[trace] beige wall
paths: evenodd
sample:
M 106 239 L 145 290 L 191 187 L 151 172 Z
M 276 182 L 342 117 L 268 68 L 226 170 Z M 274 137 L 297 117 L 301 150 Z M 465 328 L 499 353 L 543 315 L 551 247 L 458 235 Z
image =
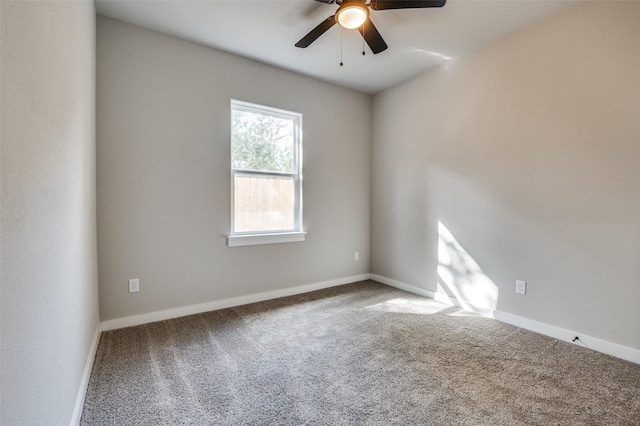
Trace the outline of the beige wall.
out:
M 1 178 L 2 182 L 1 203 L 2 236 L 1 245 L 1 405 L 0 424 L 5 425 L 69 425 L 94 334 L 99 323 L 97 279 L 95 188 L 95 16 L 93 2 L 55 2 L 1 1 Z
M 470 56 L 456 60 L 411 81 L 373 97 L 372 195 L 372 272 L 435 292 L 439 283 L 446 291 L 476 304 L 640 349 L 640 163 L 640 2 L 589 2 L 513 35 Z M 528 295 L 515 295 L 515 279 L 528 281 Z M 447 229 L 458 245 L 448 238 Z
M 97 17 L 97 134 L 99 269 L 101 315 L 105 320 L 347 277 L 369 272 L 370 97 L 356 92 L 179 39 L 103 17 Z M 304 228 L 308 233 L 306 242 L 245 247 L 225 247 L 230 225 L 230 98 L 303 113 L 304 117 Z M 140 278 L 140 293 L 128 294 L 127 279 Z M 360 262 L 354 262 L 354 251 L 360 251 Z

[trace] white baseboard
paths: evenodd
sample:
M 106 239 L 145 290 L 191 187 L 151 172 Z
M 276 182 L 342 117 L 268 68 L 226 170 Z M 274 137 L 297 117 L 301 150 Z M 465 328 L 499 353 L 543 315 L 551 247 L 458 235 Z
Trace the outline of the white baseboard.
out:
M 501 311 L 494 311 L 494 318 L 502 322 L 517 326 L 532 331 L 584 347 L 635 363 L 640 364 L 640 350 L 635 349 L 579 333 L 543 323 Z M 580 338 L 573 343 L 574 337 Z
M 369 274 L 370 279 L 392 287 L 415 294 L 423 296 L 431 299 L 435 299 L 436 293 L 432 291 L 424 289 L 411 285 L 392 279 L 382 276 L 375 274 Z
M 469 311 L 477 313 L 484 316 L 493 318 L 493 310 L 477 306 L 471 303 L 461 300 L 442 292 L 436 292 L 418 287 L 386 277 L 375 274 L 370 274 L 370 279 L 411 293 L 426 297 L 448 305 L 462 308 Z
M 71 421 L 69 426 L 78 426 L 80 422 L 87 390 L 91 373 L 101 334 L 101 325 L 99 323 L 95 331 L 91 346 L 89 351 L 78 392 Z
M 103 321 L 102 324 L 102 331 L 106 331 L 149 323 L 222 309 L 258 302 L 305 293 L 313 291 L 369 279 L 369 274 L 360 274 L 301 286 L 265 292 L 221 300 L 186 306 L 160 311 Z
M 607 354 L 621 359 L 640 364 L 640 350 L 634 349 L 593 337 L 508 313 L 477 306 L 469 302 L 452 297 L 442 292 L 435 292 L 417 287 L 375 274 L 371 274 L 370 278 L 381 283 L 415 294 L 427 297 L 446 304 L 463 308 L 487 317 L 541 334 Z M 580 337 L 577 341 L 573 342 L 574 337 Z
M 458 299 L 441 292 L 436 292 L 418 287 L 396 280 L 376 274 L 361 274 L 352 276 L 295 287 L 265 292 L 171 309 L 104 321 L 101 326 L 101 330 L 105 331 L 159 321 L 216 310 L 305 293 L 322 289 L 370 279 L 395 288 L 435 300 L 452 306 L 456 306 L 479 314 L 494 319 L 532 331 L 629 361 L 640 364 L 640 350 L 627 347 L 579 333 L 557 327 L 508 313 L 477 306 L 470 302 Z M 575 342 L 571 342 L 575 336 L 580 338 Z

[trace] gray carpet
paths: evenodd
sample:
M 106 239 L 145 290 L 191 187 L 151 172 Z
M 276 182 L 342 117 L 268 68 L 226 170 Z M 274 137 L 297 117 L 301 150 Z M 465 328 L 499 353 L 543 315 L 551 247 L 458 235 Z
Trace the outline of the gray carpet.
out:
M 490 425 L 640 425 L 640 366 L 479 316 L 369 281 L 301 295 L 103 333 L 91 375 L 81 425 Z

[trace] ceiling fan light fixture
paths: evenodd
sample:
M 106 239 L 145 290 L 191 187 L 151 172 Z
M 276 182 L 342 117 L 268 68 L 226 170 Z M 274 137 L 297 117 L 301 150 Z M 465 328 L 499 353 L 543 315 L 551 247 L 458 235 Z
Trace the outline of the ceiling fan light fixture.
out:
M 340 8 L 336 14 L 336 20 L 340 25 L 346 29 L 354 29 L 359 27 L 363 25 L 366 20 L 368 16 L 368 12 L 367 8 L 360 5 L 352 5 Z

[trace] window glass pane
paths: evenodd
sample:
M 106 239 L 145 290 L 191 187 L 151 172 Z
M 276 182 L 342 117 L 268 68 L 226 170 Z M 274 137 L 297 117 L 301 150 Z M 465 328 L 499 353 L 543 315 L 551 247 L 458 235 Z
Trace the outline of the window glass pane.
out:
M 294 120 L 263 114 L 233 109 L 232 114 L 232 165 L 233 169 L 270 171 L 290 173 L 294 172 Z
M 294 229 L 295 182 L 293 177 L 265 176 L 246 175 L 236 174 L 234 178 L 234 224 L 235 232 L 262 231 L 290 230 Z

